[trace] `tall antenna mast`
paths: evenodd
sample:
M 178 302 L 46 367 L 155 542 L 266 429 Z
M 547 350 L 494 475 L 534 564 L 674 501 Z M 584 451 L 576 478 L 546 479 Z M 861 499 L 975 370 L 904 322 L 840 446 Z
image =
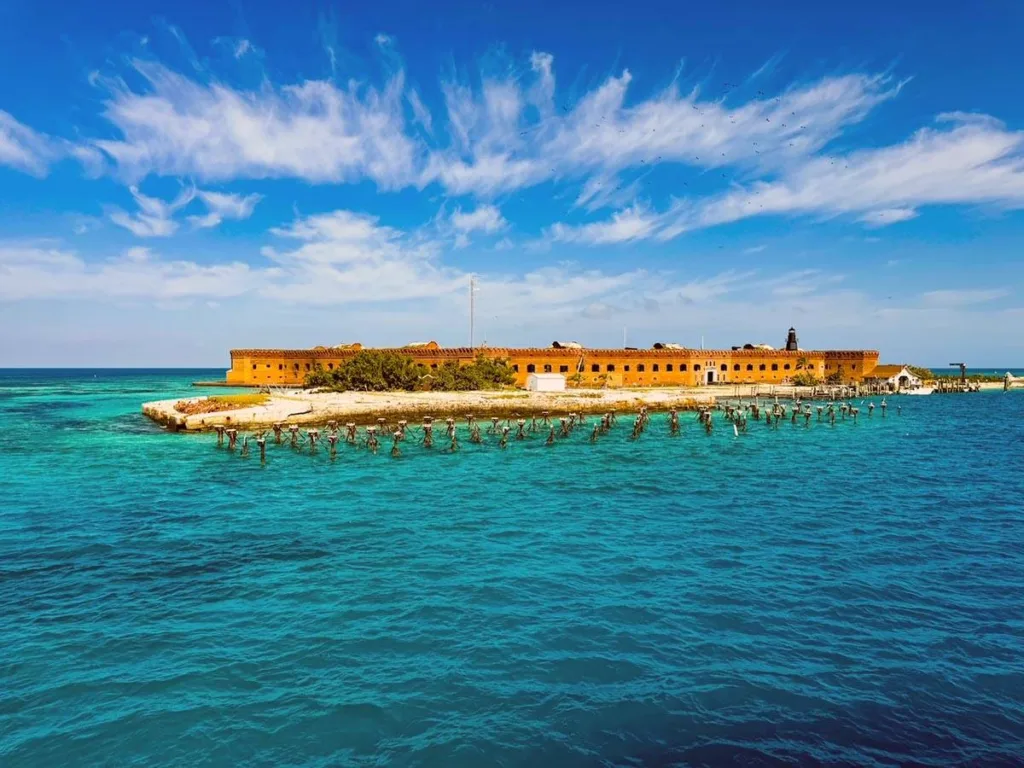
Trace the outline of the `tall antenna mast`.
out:
M 470 276 L 469 290 L 470 312 L 470 349 L 474 349 L 474 328 L 475 306 L 475 277 L 472 273 Z

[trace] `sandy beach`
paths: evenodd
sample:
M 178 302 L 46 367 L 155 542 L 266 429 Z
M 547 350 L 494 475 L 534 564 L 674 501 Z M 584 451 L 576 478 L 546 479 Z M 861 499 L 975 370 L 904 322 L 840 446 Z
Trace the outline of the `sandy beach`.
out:
M 239 409 L 189 415 L 179 412 L 175 406 L 182 402 L 195 402 L 206 398 L 181 398 L 145 403 L 142 408 L 144 414 L 161 424 L 180 430 L 207 430 L 221 424 L 247 428 L 270 428 L 274 423 L 321 424 L 333 420 L 370 424 L 378 418 L 418 420 L 427 415 L 440 418 L 451 416 L 462 417 L 470 413 L 479 417 L 539 414 L 546 409 L 554 415 L 572 412 L 603 413 L 610 410 L 627 411 L 646 405 L 652 410 L 666 410 L 670 408 L 692 408 L 701 403 L 713 403 L 717 396 L 733 396 L 733 388 L 723 388 L 719 391 L 695 388 L 573 390 L 561 393 L 514 391 L 437 392 L 365 392 L 319 393 L 296 390 L 275 391 L 264 404 Z
M 141 407 L 144 414 L 159 423 L 176 430 L 201 431 L 224 425 L 253 429 L 270 428 L 276 423 L 292 423 L 302 425 L 323 424 L 330 420 L 370 424 L 378 418 L 418 420 L 428 415 L 438 418 L 474 415 L 478 417 L 522 415 L 526 417 L 546 410 L 552 414 L 621 412 L 636 411 L 643 405 L 655 412 L 673 408 L 690 409 L 722 399 L 743 398 L 812 398 L 813 388 L 761 385 L 667 388 L 575 389 L 557 393 L 533 392 L 518 390 L 457 392 L 316 392 L 297 389 L 274 390 L 265 403 L 256 406 L 189 415 L 176 409 L 178 403 L 203 401 L 205 397 L 179 398 L 146 403 Z M 1002 384 L 985 383 L 981 389 L 1002 389 Z

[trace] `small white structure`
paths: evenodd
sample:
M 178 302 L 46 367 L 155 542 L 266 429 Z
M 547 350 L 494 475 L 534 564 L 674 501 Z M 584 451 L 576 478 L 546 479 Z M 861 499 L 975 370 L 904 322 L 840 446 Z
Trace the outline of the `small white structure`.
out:
M 868 376 L 869 380 L 887 384 L 891 391 L 902 391 L 918 389 L 922 387 L 922 380 L 911 372 L 905 365 L 882 364 L 877 366 Z
M 527 378 L 527 388 L 529 391 L 546 392 L 564 392 L 566 388 L 566 379 L 564 375 L 551 373 L 530 373 Z

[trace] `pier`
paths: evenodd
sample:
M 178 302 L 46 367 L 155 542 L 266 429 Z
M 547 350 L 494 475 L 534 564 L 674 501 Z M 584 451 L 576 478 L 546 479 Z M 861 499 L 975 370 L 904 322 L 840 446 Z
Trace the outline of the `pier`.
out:
M 287 451 L 312 457 L 323 454 L 332 462 L 368 456 L 397 459 L 409 456 L 411 452 L 451 454 L 465 450 L 494 450 L 511 453 L 531 443 L 550 449 L 571 441 L 593 446 L 616 438 L 639 444 L 654 429 L 673 439 L 709 439 L 720 433 L 729 439 L 742 440 L 756 430 L 852 429 L 865 419 L 887 421 L 903 418 L 904 405 L 889 403 L 885 397 L 856 400 L 814 400 L 753 397 L 730 399 L 683 408 L 673 406 L 664 412 L 665 418 L 652 419 L 652 410 L 642 404 L 631 418 L 611 409 L 596 414 L 573 410 L 554 416 L 550 411 L 514 413 L 504 417 L 492 416 L 483 422 L 489 424 L 482 430 L 477 414 L 466 413 L 459 418 L 423 416 L 421 425 L 378 415 L 362 428 L 351 422 L 341 426 L 336 419 L 306 424 L 304 429 L 294 422 L 286 426 L 290 441 L 280 439 L 286 425 L 275 424 L 271 452 Z M 267 431 L 260 429 L 240 436 L 237 428 L 217 427 L 212 445 L 217 449 L 242 458 L 250 457 L 250 441 L 258 446 L 260 463 L 268 463 Z

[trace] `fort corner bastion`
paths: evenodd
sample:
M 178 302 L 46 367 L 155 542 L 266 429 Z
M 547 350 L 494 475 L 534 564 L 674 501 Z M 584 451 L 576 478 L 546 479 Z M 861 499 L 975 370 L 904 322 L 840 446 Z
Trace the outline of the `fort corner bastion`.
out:
M 506 359 L 514 371 L 517 385 L 523 387 L 530 373 L 562 373 L 574 387 L 677 387 L 716 384 L 783 384 L 804 373 L 820 381 L 861 382 L 877 366 L 880 352 L 873 350 L 806 350 L 799 348 L 795 330 L 790 328 L 784 347 L 778 349 L 762 344 L 746 344 L 728 349 L 696 349 L 662 342 L 649 349 L 628 348 L 592 349 L 570 342 L 554 342 L 550 348 L 462 347 L 442 347 L 433 341 L 386 349 L 408 356 L 428 368 L 436 368 L 448 362 L 471 363 L 478 355 Z M 330 371 L 365 349 L 360 343 L 329 347 L 320 346 L 309 349 L 233 349 L 225 383 L 234 386 L 301 386 L 307 374 L 319 366 Z

